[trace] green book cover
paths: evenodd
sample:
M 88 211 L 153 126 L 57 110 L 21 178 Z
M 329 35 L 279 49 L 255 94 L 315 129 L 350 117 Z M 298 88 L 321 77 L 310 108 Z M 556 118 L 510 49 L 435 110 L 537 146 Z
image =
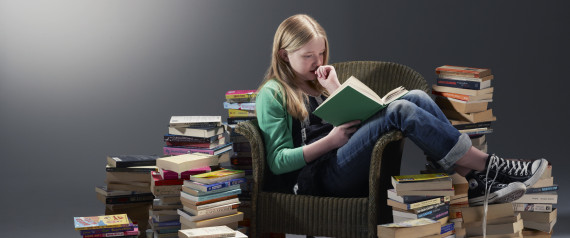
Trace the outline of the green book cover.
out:
M 353 120 L 359 120 L 364 121 L 387 106 L 391 102 L 406 94 L 408 92 L 403 87 L 399 87 L 391 91 L 382 98 L 381 98 L 372 90 L 353 76 L 351 76 L 348 80 L 318 107 L 313 113 L 317 116 L 326 121 L 334 126 L 337 126 Z

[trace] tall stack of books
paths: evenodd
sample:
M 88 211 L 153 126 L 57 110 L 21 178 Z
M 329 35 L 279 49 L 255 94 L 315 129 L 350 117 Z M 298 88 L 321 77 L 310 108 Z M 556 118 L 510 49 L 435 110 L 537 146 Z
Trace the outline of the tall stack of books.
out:
M 444 173 L 437 173 L 435 174 L 425 174 L 411 175 L 393 176 L 392 181 L 393 189 L 389 189 L 387 196 L 388 197 L 387 204 L 392 207 L 393 217 L 393 221 L 397 223 L 415 219 L 426 218 L 438 221 L 440 222 L 440 237 L 446 237 L 451 236 L 455 233 L 454 228 L 454 223 L 449 221 L 450 196 L 455 196 L 455 190 L 453 189 L 451 177 Z
M 175 155 L 191 153 L 202 153 L 220 156 L 226 156 L 229 162 L 230 153 L 232 149 L 232 144 L 226 140 L 225 131 L 226 133 L 226 126 L 222 125 L 221 116 L 172 116 L 169 123 L 168 132 L 164 137 L 164 140 L 166 144 L 163 148 L 164 155 Z
M 504 203 L 500 204 L 494 204 L 488 205 L 486 220 L 486 224 L 484 221 L 484 206 L 479 206 L 462 208 L 463 224 L 466 230 L 467 237 L 483 237 L 484 233 L 489 237 L 522 237 L 523 225 L 523 221 L 520 214 L 515 214 L 512 204 L 508 203 Z
M 550 237 L 554 226 L 557 220 L 557 209 L 552 206 L 557 204 L 558 198 L 557 189 L 558 191 L 558 185 L 554 184 L 552 173 L 552 165 L 549 165 L 544 173 L 537 183 L 527 189 L 525 195 L 512 203 L 516 212 L 521 215 L 525 229 L 523 233 L 525 237 Z
M 450 121 L 460 132 L 468 134 L 471 138 L 474 146 L 482 151 L 487 152 L 486 134 L 492 133 L 491 123 L 496 120 L 491 108 L 487 104 L 492 101 L 494 87 L 491 87 L 491 82 L 494 78 L 490 69 L 465 67 L 445 65 L 436 68 L 437 79 L 435 85 L 432 85 L 432 94 L 436 95 L 435 101 Z
M 81 236 L 85 238 L 98 237 L 124 237 L 135 238 L 139 236 L 139 231 L 137 225 L 132 223 L 126 214 L 116 214 L 114 215 L 97 216 L 83 217 L 74 217 L 74 222 L 75 230 L 79 231 Z
M 247 182 L 241 184 L 242 193 L 238 196 L 241 203 L 238 209 L 239 211 L 244 213 L 244 220 L 239 224 L 242 231 L 247 234 L 247 229 L 250 225 L 249 222 L 251 219 L 251 193 L 253 181 L 252 170 L 251 146 L 248 140 L 234 130 L 236 125 L 240 122 L 248 121 L 256 118 L 255 109 L 255 99 L 257 94 L 257 90 L 229 90 L 225 95 L 224 109 L 227 109 L 229 117 L 227 121 L 229 129 L 229 136 L 232 143 L 234 152 L 231 158 L 231 165 L 230 163 L 231 169 L 244 170 Z
M 127 214 L 138 227 L 142 231 L 146 231 L 148 224 L 149 208 L 153 201 L 154 197 L 150 190 L 149 174 L 153 171 L 157 171 L 156 163 L 157 155 L 111 155 L 107 156 L 106 175 L 105 185 L 96 187 L 95 189 L 98 199 L 105 204 L 105 215 L 123 214 Z
M 177 209 L 180 216 L 180 222 L 182 225 L 182 229 L 189 229 L 216 226 L 227 226 L 233 229 L 238 229 L 238 222 L 243 220 L 243 213 L 237 210 L 240 203 L 238 196 L 241 192 L 240 184 L 245 182 L 244 171 L 227 169 L 222 169 L 192 176 L 191 175 L 190 180 L 185 180 L 182 189 L 181 195 L 182 209 Z

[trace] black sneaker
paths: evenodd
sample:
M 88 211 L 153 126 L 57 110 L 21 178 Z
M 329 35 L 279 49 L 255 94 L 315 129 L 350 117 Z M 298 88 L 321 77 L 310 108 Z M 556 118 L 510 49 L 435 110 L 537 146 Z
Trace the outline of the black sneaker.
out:
M 485 200 L 485 183 L 487 183 L 487 188 L 489 191 L 488 200 L 488 204 L 497 203 L 508 203 L 516 200 L 523 196 L 526 190 L 526 186 L 520 182 L 514 182 L 506 184 L 493 180 L 493 177 L 485 178 L 486 173 L 482 172 L 471 171 L 470 173 L 465 176 L 469 183 L 468 200 L 470 206 L 479 206 L 484 204 Z
M 534 185 L 540 178 L 546 169 L 548 165 L 548 161 L 545 159 L 530 160 L 510 159 L 504 159 L 492 154 L 488 158 L 486 167 L 490 167 L 489 177 L 494 177 L 496 172 L 500 172 L 496 179 L 503 183 L 518 182 L 522 182 L 528 187 Z

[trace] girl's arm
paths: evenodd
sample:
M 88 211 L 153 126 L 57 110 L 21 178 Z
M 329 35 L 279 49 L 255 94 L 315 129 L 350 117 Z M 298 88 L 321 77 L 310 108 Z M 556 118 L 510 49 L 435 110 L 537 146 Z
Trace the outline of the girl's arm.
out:
M 329 134 L 313 143 L 310 144 L 303 147 L 303 155 L 306 162 L 308 163 L 314 160 L 328 152 L 332 150 L 340 147 L 347 143 L 351 135 L 358 129 L 356 125 L 360 124 L 360 120 L 355 120 L 341 125 L 333 128 Z

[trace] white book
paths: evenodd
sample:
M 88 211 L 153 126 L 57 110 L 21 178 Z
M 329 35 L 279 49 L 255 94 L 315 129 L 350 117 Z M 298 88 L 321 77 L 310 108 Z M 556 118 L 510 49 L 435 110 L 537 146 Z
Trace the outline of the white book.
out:
M 236 231 L 226 226 L 215 226 L 211 227 L 207 227 L 190 229 L 179 230 L 178 235 L 183 238 L 214 238 L 231 237 L 235 237 L 236 235 Z

